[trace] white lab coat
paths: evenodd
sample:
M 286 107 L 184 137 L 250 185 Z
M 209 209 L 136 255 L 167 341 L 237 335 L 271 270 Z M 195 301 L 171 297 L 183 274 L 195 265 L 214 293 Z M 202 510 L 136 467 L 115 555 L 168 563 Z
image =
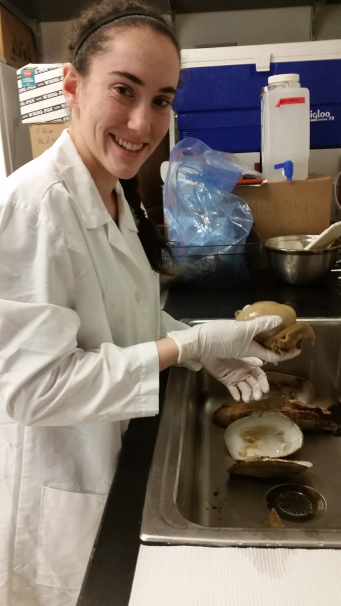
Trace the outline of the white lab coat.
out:
M 116 189 L 119 202 L 119 227 L 112 220 L 87 169 L 80 158 L 68 132 L 64 132 L 52 148 L 11 175 L 2 185 L 0 205 L 0 606 L 73 606 L 76 601 L 116 466 L 121 445 L 122 423 L 130 418 L 157 414 L 159 382 L 158 357 L 155 341 L 169 330 L 186 327 L 160 310 L 158 276 L 151 269 L 140 242 L 135 223 L 119 182 Z

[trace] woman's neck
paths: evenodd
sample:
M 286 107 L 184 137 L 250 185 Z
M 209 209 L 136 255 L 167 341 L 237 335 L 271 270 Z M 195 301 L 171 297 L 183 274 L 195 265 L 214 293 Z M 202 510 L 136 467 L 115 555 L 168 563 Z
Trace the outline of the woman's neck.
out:
M 110 215 L 117 225 L 118 223 L 118 199 L 117 194 L 115 190 L 112 190 L 112 191 L 109 195 L 105 197 L 101 196 L 105 206 Z

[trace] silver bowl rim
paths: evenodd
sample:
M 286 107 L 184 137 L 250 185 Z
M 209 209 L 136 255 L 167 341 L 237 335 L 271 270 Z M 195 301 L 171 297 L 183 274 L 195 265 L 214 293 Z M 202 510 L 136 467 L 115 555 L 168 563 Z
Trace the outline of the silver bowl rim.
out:
M 341 237 L 336 240 L 334 245 L 328 248 L 323 249 L 319 250 L 302 250 L 291 248 L 280 248 L 276 246 L 272 246 L 269 242 L 279 239 L 307 238 L 311 239 L 316 237 L 316 235 L 304 234 L 293 234 L 295 235 L 278 236 L 270 238 L 264 241 L 264 246 L 270 251 L 278 252 L 283 254 L 290 253 L 294 253 L 300 255 L 318 255 L 330 253 L 330 252 L 339 250 L 341 247 Z

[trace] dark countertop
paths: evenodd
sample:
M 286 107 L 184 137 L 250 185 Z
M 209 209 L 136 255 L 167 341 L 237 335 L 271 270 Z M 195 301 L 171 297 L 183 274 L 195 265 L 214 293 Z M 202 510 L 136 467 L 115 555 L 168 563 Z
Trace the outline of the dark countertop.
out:
M 340 283 L 340 294 L 335 285 L 338 274 L 332 273 L 328 281 L 312 286 L 294 286 L 282 283 L 274 278 L 269 271 L 263 270 L 258 273 L 257 281 L 255 285 L 249 288 L 214 291 L 194 291 L 170 292 L 166 303 L 165 310 L 176 319 L 233 318 L 235 310 L 242 309 L 245 305 L 262 300 L 271 300 L 290 305 L 294 308 L 298 317 L 337 317 L 341 315 L 340 297 L 341 289 Z
M 158 428 L 159 416 L 148 418 L 134 419 L 130 423 L 124 439 L 119 463 L 90 560 L 77 606 L 128 606 L 140 542 L 139 535 L 147 481 Z M 336 274 L 332 274 L 327 282 L 307 287 L 286 285 L 274 279 L 268 271 L 260 271 L 256 283 L 252 288 L 215 291 L 170 292 L 164 309 L 176 319 L 232 318 L 235 310 L 258 300 L 272 300 L 292 305 L 299 317 L 341 317 L 341 291 L 335 286 Z M 162 405 L 168 372 L 164 371 L 160 376 L 160 408 Z

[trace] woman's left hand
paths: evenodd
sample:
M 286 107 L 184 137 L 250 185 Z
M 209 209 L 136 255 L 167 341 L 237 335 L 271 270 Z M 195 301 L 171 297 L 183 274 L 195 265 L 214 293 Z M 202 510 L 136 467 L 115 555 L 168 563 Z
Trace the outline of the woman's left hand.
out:
M 249 402 L 250 399 L 259 400 L 263 394 L 269 392 L 269 384 L 265 373 L 261 367 L 263 363 L 259 358 L 253 357 L 239 358 L 212 359 L 205 362 L 204 366 L 209 373 L 226 386 L 233 398 L 237 401 Z

